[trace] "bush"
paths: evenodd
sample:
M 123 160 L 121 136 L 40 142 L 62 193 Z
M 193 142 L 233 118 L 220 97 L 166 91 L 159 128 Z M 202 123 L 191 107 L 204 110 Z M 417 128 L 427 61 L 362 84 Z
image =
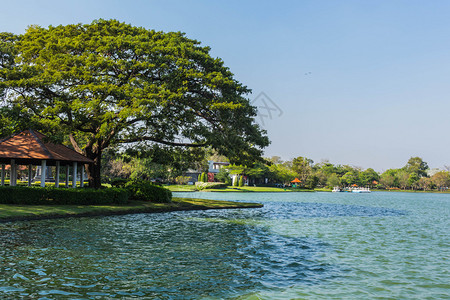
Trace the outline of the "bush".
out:
M 187 176 L 179 176 L 175 178 L 176 183 L 179 184 L 184 185 L 188 183 L 191 177 Z
M 170 190 L 157 185 L 155 185 L 148 181 L 142 180 L 133 180 L 129 181 L 125 184 L 125 188 L 130 192 L 130 199 L 144 201 L 163 203 L 171 202 L 172 198 L 172 194 Z
M 239 176 L 237 176 L 233 178 L 233 186 L 237 187 L 238 185 L 239 180 Z
M 67 189 L 48 187 L 23 187 L 17 186 L 13 187 L 9 186 L 0 187 L 0 203 L 5 204 L 43 205 L 95 205 L 118 204 L 126 204 L 129 197 L 129 192 L 124 189 L 113 188 L 97 190 L 91 189 Z
M 214 182 L 196 182 L 195 185 L 197 190 L 202 191 L 200 190 L 209 189 L 214 189 L 227 188 L 227 184 L 226 183 Z
M 221 168 L 219 172 L 215 175 L 215 179 L 216 179 L 221 182 L 228 184 L 226 185 L 231 185 L 232 183 L 231 178 L 229 173 L 226 169 L 222 168 Z
M 123 188 L 128 181 L 127 179 L 119 178 L 115 178 L 111 180 L 111 186 L 116 187 L 118 187 Z
M 239 187 L 243 187 L 244 185 L 244 179 L 242 175 L 239 180 Z
M 200 175 L 202 176 L 202 180 L 200 181 L 204 182 L 208 182 L 208 174 L 205 172 L 204 172 Z

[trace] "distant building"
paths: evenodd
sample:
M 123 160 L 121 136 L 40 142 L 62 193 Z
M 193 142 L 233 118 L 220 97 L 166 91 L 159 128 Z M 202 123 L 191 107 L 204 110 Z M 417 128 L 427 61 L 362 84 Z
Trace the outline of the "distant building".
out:
M 215 174 L 219 173 L 220 169 L 224 167 L 228 166 L 231 164 L 228 162 L 220 162 L 208 161 L 209 166 L 208 171 L 209 173 L 213 173 Z
M 231 164 L 228 162 L 222 162 L 208 161 L 208 181 L 212 182 L 213 181 L 214 181 L 215 174 L 219 173 L 220 169 L 229 165 Z M 188 184 L 193 184 L 198 181 L 198 176 L 203 173 L 201 172 L 203 171 L 190 169 L 185 173 L 185 176 L 189 176 L 190 178 L 188 182 L 190 183 Z
M 190 169 L 186 172 L 185 172 L 184 176 L 187 176 L 191 178 L 188 180 L 188 184 L 193 184 L 198 181 L 198 176 L 203 172 L 196 170 Z

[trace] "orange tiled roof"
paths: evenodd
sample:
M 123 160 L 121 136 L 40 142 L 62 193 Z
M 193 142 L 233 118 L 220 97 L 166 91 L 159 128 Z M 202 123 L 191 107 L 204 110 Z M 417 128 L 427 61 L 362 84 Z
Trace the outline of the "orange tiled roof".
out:
M 36 131 L 31 130 L 27 130 L 4 139 L 0 141 L 0 162 L 9 163 L 11 159 L 15 159 L 17 164 L 40 164 L 40 161 L 47 160 L 50 165 L 54 163 L 59 160 L 62 164 L 66 164 L 74 162 L 81 163 L 93 163 L 92 160 L 63 145 L 47 142 L 46 136 Z

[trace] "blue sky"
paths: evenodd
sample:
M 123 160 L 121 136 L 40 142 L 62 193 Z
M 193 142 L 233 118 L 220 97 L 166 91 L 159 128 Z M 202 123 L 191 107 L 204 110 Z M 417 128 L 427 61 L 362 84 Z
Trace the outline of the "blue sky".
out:
M 32 1 L 0 1 L 0 31 L 22 33 L 30 23 L 42 26 L 76 23 L 89 23 L 93 20 L 114 18 L 134 25 L 156 30 L 185 32 L 188 37 L 198 40 L 212 48 L 212 55 L 222 58 L 238 80 L 253 89 L 252 100 L 263 91 L 283 112 L 264 119 L 264 127 L 273 143 L 266 149 L 266 156 L 279 155 L 286 160 L 305 155 L 317 162 L 326 159 L 335 164 L 349 164 L 365 168 L 372 167 L 379 171 L 394 167 L 402 167 L 411 156 L 421 156 L 432 168 L 450 165 L 450 37 L 450 1 L 387 1 L 344 1 L 161 1 L 139 0 L 117 1 L 52 1 L 48 0 Z M 259 99 L 254 105 L 263 105 Z

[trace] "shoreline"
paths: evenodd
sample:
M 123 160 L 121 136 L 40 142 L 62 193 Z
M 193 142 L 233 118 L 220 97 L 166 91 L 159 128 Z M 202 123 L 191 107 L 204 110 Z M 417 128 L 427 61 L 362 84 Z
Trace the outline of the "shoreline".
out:
M 185 211 L 200 211 L 218 209 L 233 209 L 256 208 L 262 208 L 264 205 L 257 203 L 250 203 L 214 200 L 183 198 L 174 198 L 171 203 L 160 203 L 134 202 L 124 206 L 117 205 L 99 206 L 76 206 L 68 205 L 64 206 L 60 205 L 56 206 L 15 205 L 5 204 L 0 206 L 0 223 L 5 223 L 23 221 L 43 220 L 54 219 L 91 217 L 151 213 L 159 213 Z M 13 215 L 4 215 L 6 211 Z M 47 212 L 40 213 L 43 209 Z

